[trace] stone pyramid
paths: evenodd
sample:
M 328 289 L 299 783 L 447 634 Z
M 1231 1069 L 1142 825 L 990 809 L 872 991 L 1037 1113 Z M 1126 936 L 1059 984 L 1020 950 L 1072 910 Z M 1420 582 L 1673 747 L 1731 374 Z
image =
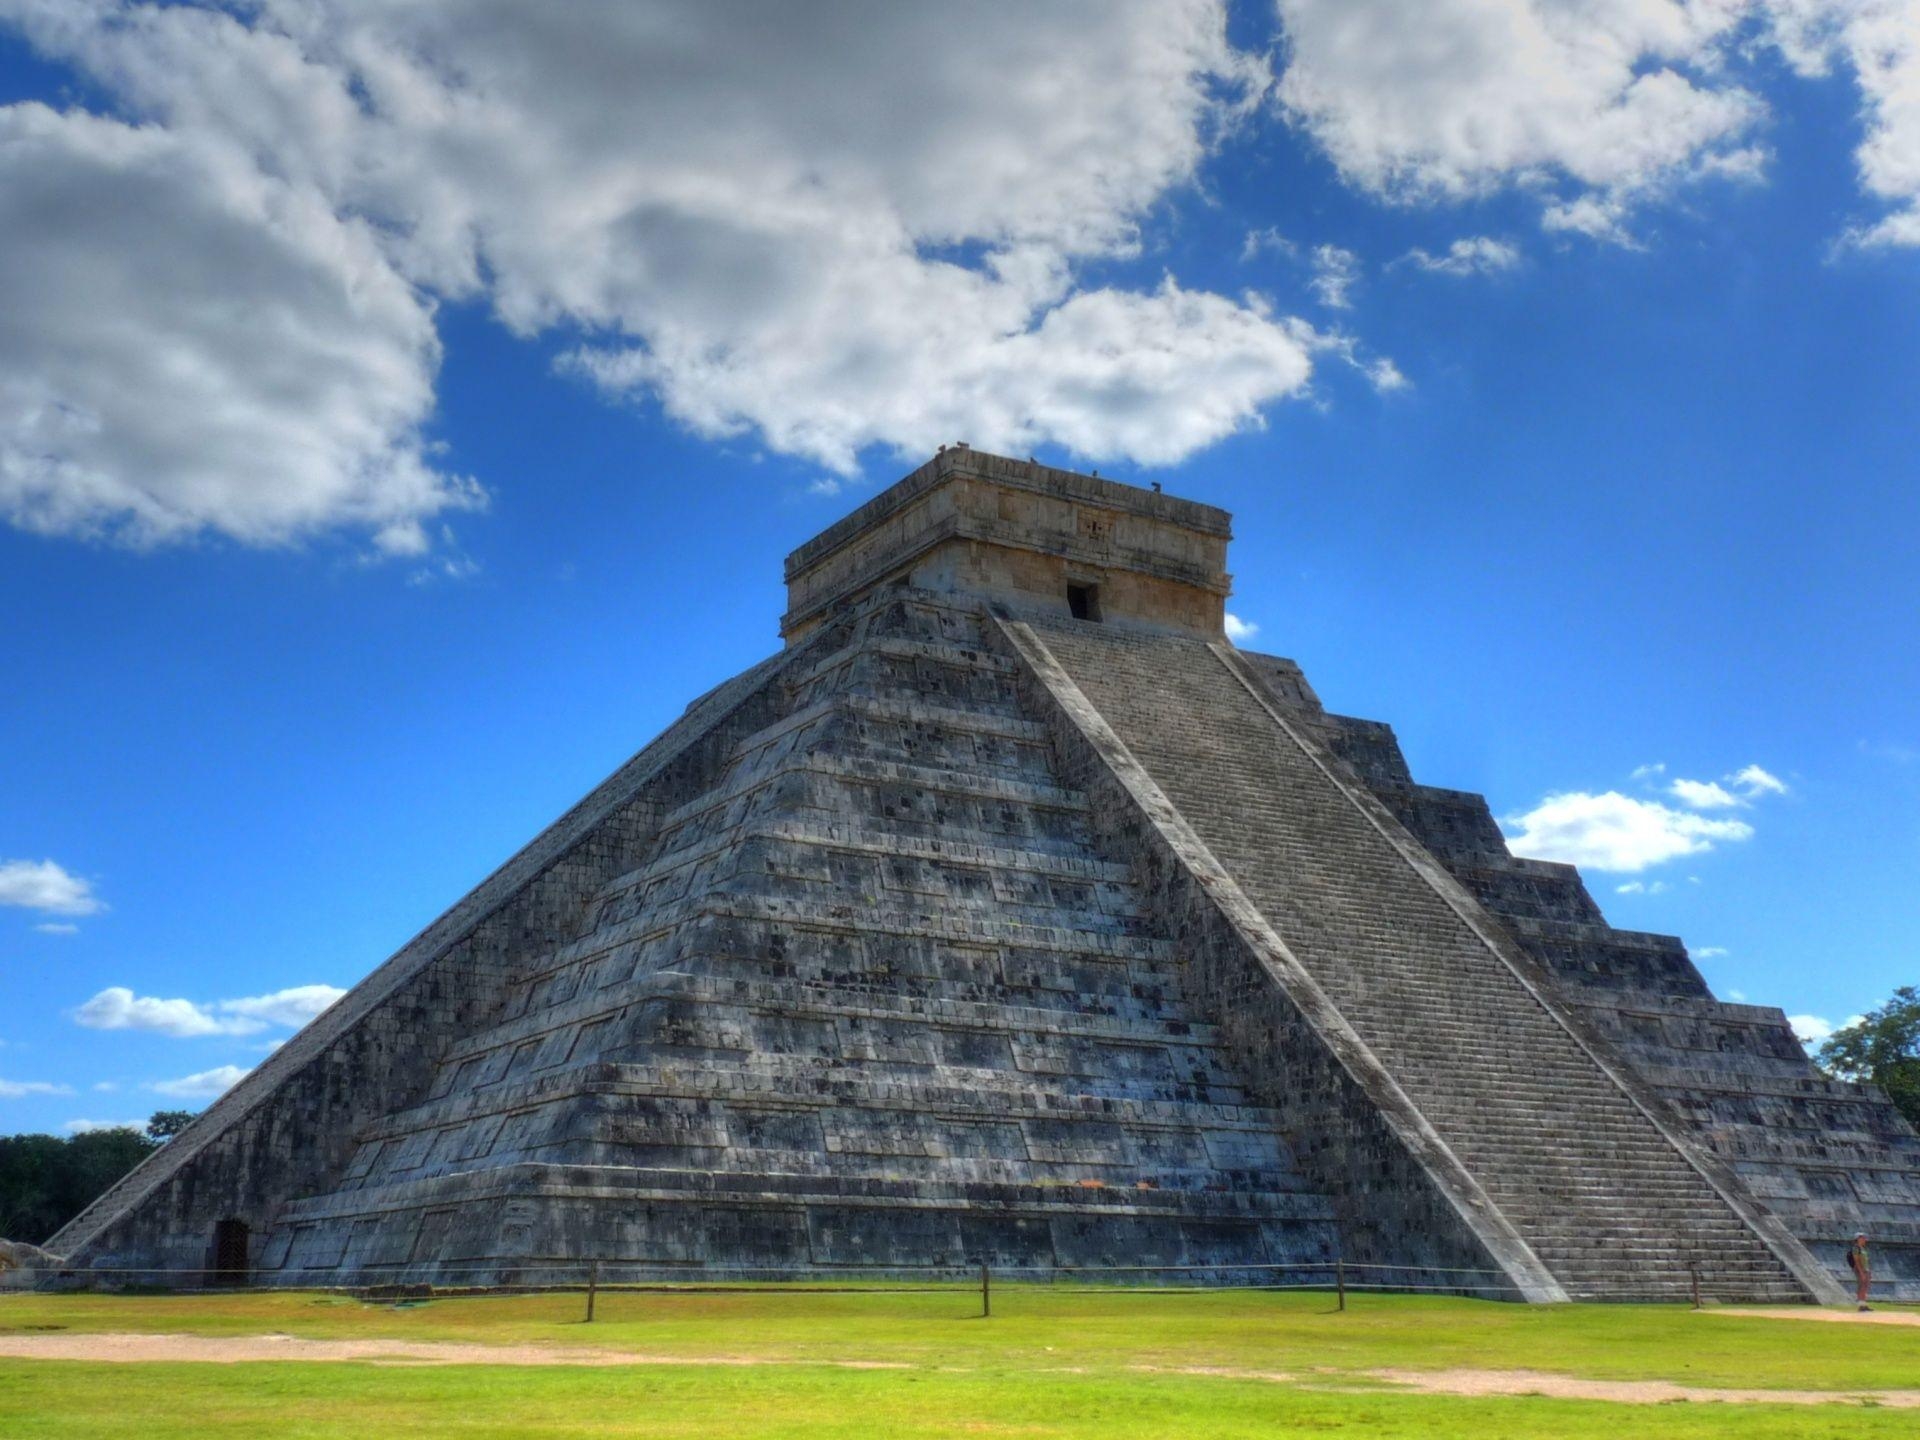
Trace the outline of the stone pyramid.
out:
M 1415 784 L 1387 727 L 1328 714 L 1291 661 L 1235 650 L 1222 633 L 1228 515 L 1190 500 L 961 448 L 950 449 L 792 554 L 783 652 L 695 701 L 683 718 L 66 1228 L 52 1246 L 78 1266 L 198 1269 L 288 1283 L 514 1283 L 585 1261 L 705 1274 L 830 1272 L 854 1266 L 1140 1267 L 1223 1281 L 1341 1258 L 1383 1274 L 1538 1300 L 1685 1296 L 1833 1300 L 1844 1238 L 1868 1228 L 1898 1283 L 1920 1289 L 1920 1141 L 1878 1094 L 1819 1076 L 1775 1010 L 1716 1003 L 1676 940 L 1609 929 L 1572 868 L 1511 857 L 1480 798 Z

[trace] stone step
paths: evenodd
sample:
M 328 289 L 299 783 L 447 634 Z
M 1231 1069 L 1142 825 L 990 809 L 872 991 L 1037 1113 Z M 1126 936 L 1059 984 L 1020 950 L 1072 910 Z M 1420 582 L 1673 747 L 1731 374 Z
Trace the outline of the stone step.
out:
M 768 769 L 735 779 L 688 801 L 669 812 L 662 820 L 662 832 L 678 828 L 692 819 L 742 799 L 789 775 L 815 775 L 843 783 L 883 785 L 1084 815 L 1088 806 L 1080 794 L 1047 784 L 1001 779 L 995 776 L 927 766 L 815 754 L 789 756 Z
M 830 716 L 845 715 L 904 725 L 913 725 L 1042 745 L 1047 740 L 1045 726 L 1028 719 L 991 710 L 924 703 L 905 697 L 892 698 L 855 693 L 843 692 L 826 695 L 742 739 L 733 753 L 736 762 Z
M 742 1008 L 758 1014 L 798 1018 L 853 1019 L 897 1025 L 1004 1035 L 1029 1035 L 1212 1051 L 1220 1045 L 1217 1028 L 1173 1013 L 1127 1017 L 1082 1008 L 1028 1003 L 1031 997 L 1009 991 L 1000 999 L 921 997 L 860 991 L 810 982 L 775 983 L 665 970 L 512 1019 L 466 1037 L 449 1048 L 441 1064 L 447 1071 L 472 1057 L 625 1012 L 634 1006 L 669 998 Z
M 1525 1237 L 1546 1239 L 1565 1224 L 1606 1237 L 1613 1216 L 1635 1210 L 1700 1222 L 1729 1254 L 1787 1273 L 1513 968 L 1429 881 L 1353 783 L 1265 707 L 1225 660 L 1202 642 L 1061 623 L 1035 626 L 1046 646 L 1400 1086 Z M 1639 1266 L 1671 1247 L 1652 1236 L 1613 1258 Z
M 990 650 L 940 641 L 892 636 L 868 636 L 822 658 L 801 674 L 790 679 L 788 684 L 797 689 L 840 670 L 858 659 L 875 656 L 908 661 L 920 661 L 965 668 L 1010 679 L 1018 673 L 1014 662 Z
M 497 1172 L 426 1177 L 363 1190 L 336 1192 L 289 1203 L 280 1224 L 296 1224 L 334 1215 L 364 1213 L 432 1203 L 442 1197 L 484 1199 L 533 1194 L 555 1199 L 571 1194 L 606 1193 L 629 1203 L 688 1198 L 788 1205 L 837 1204 L 952 1208 L 957 1205 L 1004 1215 L 1068 1215 L 1116 1212 L 1198 1219 L 1329 1219 L 1325 1202 L 1296 1192 L 1178 1191 L 1103 1185 L 1047 1186 L 964 1181 L 938 1182 L 867 1177 L 761 1174 L 530 1163 L 501 1167 Z
M 529 960 L 522 977 L 530 982 L 627 946 L 635 946 L 704 920 L 722 918 L 777 924 L 795 931 L 896 935 L 909 940 L 938 940 L 973 946 L 1056 952 L 1092 961 L 1166 965 L 1176 954 L 1170 942 L 1132 935 L 1066 929 L 960 915 L 941 915 L 938 906 L 915 912 L 885 911 L 850 903 L 829 905 L 793 899 L 717 892 L 603 928 Z
M 1277 1134 L 1277 1114 L 1269 1108 L 1240 1103 L 1211 1103 L 1203 1100 L 1117 1097 L 1049 1083 L 1054 1077 L 1036 1076 L 1020 1087 L 995 1086 L 992 1074 L 948 1066 L 938 1080 L 922 1076 L 878 1078 L 855 1067 L 810 1062 L 797 1057 L 779 1057 L 787 1063 L 779 1072 L 753 1072 L 715 1065 L 668 1066 L 597 1061 L 398 1110 L 369 1125 L 360 1135 L 362 1142 L 444 1127 L 483 1114 L 509 1113 L 561 1102 L 576 1094 L 635 1095 L 702 1102 L 721 1101 L 759 1107 L 842 1108 L 943 1116 L 959 1120 L 1051 1120 L 1186 1130 L 1242 1130 L 1267 1135 Z
M 732 852 L 750 841 L 765 840 L 841 853 L 945 861 L 988 869 L 1084 881 L 1091 884 L 1126 885 L 1131 881 L 1128 867 L 1075 854 L 1009 846 L 991 832 L 947 829 L 938 837 L 901 834 L 862 824 L 764 817 L 696 848 L 673 852 L 614 878 L 597 893 L 601 901 L 664 876 Z

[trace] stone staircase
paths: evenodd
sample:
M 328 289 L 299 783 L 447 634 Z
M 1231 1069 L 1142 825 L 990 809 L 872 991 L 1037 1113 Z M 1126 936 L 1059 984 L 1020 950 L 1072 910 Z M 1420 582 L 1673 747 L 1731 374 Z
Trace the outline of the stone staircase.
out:
M 850 1265 L 1174 1266 L 1223 1275 L 1245 1266 L 1329 1261 L 1338 1248 L 1327 1203 L 1298 1174 L 1273 1112 L 1248 1100 L 1212 1028 L 1180 996 L 1173 945 L 1159 936 L 1125 870 L 1094 853 L 1086 798 L 1056 781 L 1044 727 L 1022 714 L 1011 662 L 985 648 L 977 609 L 905 594 L 862 606 L 789 677 L 777 718 L 735 743 L 706 784 L 664 811 L 643 863 L 600 887 L 572 940 L 522 956 L 507 998 L 489 1022 L 447 1047 L 427 1095 L 367 1128 L 336 1186 L 285 1208 L 261 1255 L 270 1273 L 502 1279 L 547 1257 L 594 1255 L 611 1263 L 824 1269 Z
M 1034 632 L 1251 900 L 1539 1259 L 1575 1298 L 1679 1298 L 1689 1292 L 1689 1265 L 1698 1263 L 1707 1294 L 1748 1300 L 1805 1299 L 1805 1288 L 1518 974 L 1415 867 L 1333 767 L 1294 739 L 1223 657 L 1201 640 L 1127 634 L 1090 623 L 1035 623 Z

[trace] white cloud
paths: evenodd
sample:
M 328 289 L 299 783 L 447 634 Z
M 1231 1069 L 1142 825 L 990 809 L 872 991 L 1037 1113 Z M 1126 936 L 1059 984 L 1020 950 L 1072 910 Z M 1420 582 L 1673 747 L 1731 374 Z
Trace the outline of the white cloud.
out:
M 19 860 L 0 861 L 0 906 L 12 906 L 61 915 L 83 916 L 97 913 L 106 908 L 93 892 L 89 881 L 73 875 L 56 862 L 48 859 L 39 861 Z M 0 494 L 4 493 L 4 452 L 0 450 Z M 0 307 L 0 337 L 5 334 L 4 307 Z M 0 177 L 0 191 L 5 190 L 4 179 Z M 0 380 L 0 395 L 4 395 L 4 382 Z M 0 176 L 4 170 L 4 162 L 0 162 Z M 4 437 L 0 435 L 0 446 L 4 446 Z
M 868 446 L 920 455 L 955 437 L 1019 453 L 1051 441 L 1085 457 L 1167 463 L 1260 420 L 1263 407 L 1304 389 L 1311 366 L 1306 335 L 1256 302 L 1164 285 L 1144 291 L 1082 285 L 1084 263 L 1136 255 L 1144 216 L 1195 177 L 1217 141 L 1267 89 L 1265 64 L 1230 45 L 1219 0 L 1119 0 L 1096 7 L 1056 0 L 1005 9 L 988 25 L 964 7 L 919 5 L 771 7 L 704 0 L 528 6 L 516 0 L 269 0 L 239 8 L 0 0 L 43 48 L 77 62 L 174 146 L 224 156 L 243 153 L 289 195 L 317 200 L 316 232 L 344 264 L 368 241 L 367 286 L 377 300 L 394 273 L 431 296 L 485 302 L 514 332 L 585 339 L 567 365 L 615 396 L 643 398 L 703 436 L 743 436 L 849 475 Z M 419 295 L 384 312 L 397 386 L 375 437 L 390 448 L 411 445 L 435 351 Z
M 130 988 L 116 986 L 102 990 L 72 1012 L 75 1022 L 93 1029 L 150 1031 L 178 1038 L 255 1033 L 265 1027 L 263 1021 L 242 1017 L 220 1018 L 191 1000 L 137 996 Z
M 1702 946 L 1691 950 L 1692 957 L 1696 959 L 1703 959 L 1722 958 L 1729 954 L 1728 948 L 1716 946 Z
M 1351 292 L 1360 277 L 1360 261 L 1355 252 L 1336 245 L 1324 244 L 1315 247 L 1311 254 L 1312 274 L 1308 286 L 1322 304 L 1333 309 L 1351 309 Z
M 33 927 L 35 932 L 50 935 L 70 935 L 78 933 L 79 927 L 74 924 L 66 922 L 47 922 L 38 924 Z
M 224 1015 L 260 1020 L 291 1027 L 303 1026 L 347 993 L 344 989 L 324 984 L 311 984 L 281 990 L 271 994 L 219 1002 L 218 1009 Z
M 1530 811 L 1501 818 L 1514 854 L 1575 864 L 1599 871 L 1635 873 L 1678 857 L 1711 850 L 1715 844 L 1745 841 L 1754 833 L 1750 825 L 1740 820 L 1711 818 L 1610 791 L 1598 794 L 1577 792 L 1550 795 Z
M 1650 783 L 1666 772 L 1667 766 L 1663 761 L 1637 766 L 1630 774 L 1630 778 L 1636 781 L 1644 783 Z
M 1645 894 L 1651 896 L 1667 893 L 1671 887 L 1667 882 L 1657 880 L 1650 882 L 1636 881 L 1624 883 L 1614 887 L 1617 894 Z
M 218 1035 L 240 1036 L 258 1033 L 273 1024 L 291 1027 L 302 1026 L 347 992 L 322 983 L 293 987 L 266 995 L 224 1000 L 207 1005 L 181 998 L 169 999 L 139 996 L 126 987 L 107 987 L 73 1012 L 73 1018 L 80 1024 L 94 1029 L 151 1031 L 182 1039 Z
M 1727 993 L 1728 999 L 1735 1003 L 1746 1003 L 1748 998 L 1744 991 L 1737 989 L 1730 989 Z
M 1736 807 L 1744 803 L 1739 797 L 1731 793 L 1715 782 L 1703 782 L 1677 777 L 1668 787 L 1670 793 L 1684 804 L 1694 809 L 1715 809 Z
M 1831 1037 L 1835 1032 L 1860 1022 L 1865 1017 L 1855 1014 L 1844 1019 L 1837 1024 L 1817 1015 L 1802 1014 L 1788 1016 L 1788 1021 L 1796 1036 L 1803 1044 L 1812 1045 L 1817 1044 Z
M 70 1086 L 45 1082 L 18 1082 L 0 1079 L 0 1099 L 18 1099 L 32 1096 L 65 1095 L 73 1093 Z
M 1370 384 L 1378 391 L 1384 394 L 1396 392 L 1409 387 L 1411 383 L 1391 358 L 1381 357 L 1364 363 L 1363 370 Z
M 1275 227 L 1269 226 L 1247 230 L 1239 257 L 1244 263 L 1253 260 L 1266 251 L 1290 257 L 1296 256 L 1299 247 Z
M 175 1079 L 154 1082 L 148 1087 L 153 1091 L 174 1098 L 204 1100 L 216 1099 L 249 1073 L 247 1069 L 229 1064 Z
M 1740 788 L 1749 799 L 1764 794 L 1787 794 L 1789 787 L 1781 780 L 1756 764 L 1750 764 L 1726 778 L 1728 782 Z
M 1837 64 L 1851 68 L 1860 93 L 1863 137 L 1855 156 L 1862 189 L 1889 208 L 1881 218 L 1854 228 L 1849 238 L 1866 247 L 1920 246 L 1920 16 L 1912 0 L 1769 0 L 1765 9 L 1782 52 L 1804 74 L 1821 75 Z
M 119 1129 L 130 1129 L 144 1133 L 147 1121 L 143 1119 L 109 1120 L 87 1119 L 74 1119 L 65 1122 L 62 1128 L 67 1134 L 72 1135 Z
M 118 1091 L 119 1085 L 115 1082 L 107 1081 L 93 1083 L 91 1090 L 97 1093 L 112 1093 Z
M 1481 236 L 1456 239 L 1443 254 L 1436 255 L 1418 246 L 1401 258 L 1425 271 L 1455 276 L 1488 275 L 1510 270 L 1518 266 L 1521 258 L 1519 249 L 1511 243 L 1490 237 Z
M 1920 8 L 1911 0 L 1354 0 L 1276 0 L 1287 31 L 1289 60 L 1277 92 L 1290 117 L 1319 144 L 1353 185 L 1395 200 L 1458 199 L 1513 187 L 1538 196 L 1546 230 L 1634 245 L 1630 222 L 1635 209 L 1684 185 L 1714 178 L 1745 183 L 1762 178 L 1770 154 L 1755 138 L 1768 120 L 1765 103 L 1742 82 L 1764 40 L 1806 76 L 1847 69 L 1858 89 L 1863 137 L 1855 152 L 1860 188 L 1884 212 L 1850 229 L 1846 238 L 1863 247 L 1920 246 Z
M 22 104 L 0 109 L 0 188 L 10 199 L 0 218 L 0 516 L 29 531 L 151 544 L 217 532 L 251 544 L 281 544 L 336 525 L 369 531 L 380 549 L 410 553 L 426 548 L 422 519 L 475 501 L 471 488 L 434 470 L 418 431 L 431 409 L 439 348 L 428 306 L 383 257 L 371 226 L 338 216 L 315 188 L 271 177 L 224 140 Z
M 1557 202 L 1559 227 L 1619 234 L 1621 213 L 1633 200 L 1733 163 L 1764 113 L 1760 102 L 1717 67 L 1744 8 L 1735 0 L 1585 0 L 1579 4 L 1517 0 L 1277 0 L 1291 47 L 1279 94 L 1290 115 L 1314 137 L 1351 184 L 1397 199 L 1464 198 L 1511 186 L 1526 186 Z
M 1260 627 L 1257 623 L 1247 621 L 1228 611 L 1225 615 L 1225 632 L 1229 640 L 1237 644 L 1250 641 L 1258 634 Z

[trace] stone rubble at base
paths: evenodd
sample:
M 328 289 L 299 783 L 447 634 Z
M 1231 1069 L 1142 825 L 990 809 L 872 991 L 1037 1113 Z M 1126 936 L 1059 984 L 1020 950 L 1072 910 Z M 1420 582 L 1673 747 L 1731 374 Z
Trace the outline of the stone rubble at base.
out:
M 1347 1263 L 1484 1273 L 1461 1287 L 1526 1298 L 1684 1299 L 1695 1279 L 1716 1299 L 1837 1299 L 1846 1238 L 1870 1231 L 1889 1294 L 1920 1297 L 1920 1140 L 1878 1092 L 1826 1079 L 1809 1064 L 1778 1010 L 1715 1001 L 1678 940 L 1609 928 L 1572 867 L 1511 857 L 1481 797 L 1415 783 L 1387 726 L 1327 713 L 1294 664 L 1225 644 L 1225 512 L 1112 481 L 953 448 L 793 553 L 785 651 L 697 700 L 681 720 L 49 1242 L 76 1267 L 245 1268 L 275 1283 L 514 1283 L 588 1260 L 695 1271 L 945 1265 L 1186 1267 L 1194 1279 L 1246 1278 L 1252 1266 Z

